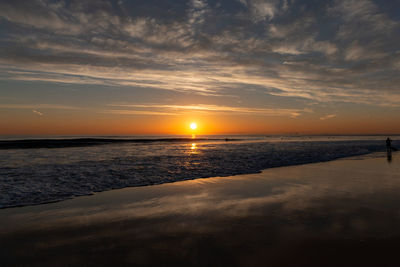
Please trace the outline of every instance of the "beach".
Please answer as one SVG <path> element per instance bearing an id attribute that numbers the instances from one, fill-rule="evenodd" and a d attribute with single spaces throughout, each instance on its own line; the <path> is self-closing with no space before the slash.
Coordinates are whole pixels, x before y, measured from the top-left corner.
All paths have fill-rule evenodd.
<path id="1" fill-rule="evenodd" d="M 399 266 L 400 239 L 400 0 L 314 0 L 154 0 L 140 1 L 118 0 L 0 0 L 0 267 L 17 266 L 171 266 L 175 267 L 332 266 Z"/>
<path id="2" fill-rule="evenodd" d="M 399 266 L 400 224 L 400 0 L 322 0 L 318 1 L 276 0 L 154 0 L 140 1 L 118 0 L 0 0 L 0 267 L 17 266 L 171 266 L 175 267 L 332 266 Z"/>
<path id="3" fill-rule="evenodd" d="M 189 180 L 150 186 L 134 187 L 108 191 L 54 203 L 4 209 L 0 209 L 0 266 L 28 265 L 33 266 L 66 266 L 77 265 L 92 266 L 120 265 L 147 266 L 377 266 L 397 264 L 396 252 L 400 244 L 400 153 L 394 152 L 390 163 L 383 152 L 325 162 L 268 169 L 256 174 Z"/>

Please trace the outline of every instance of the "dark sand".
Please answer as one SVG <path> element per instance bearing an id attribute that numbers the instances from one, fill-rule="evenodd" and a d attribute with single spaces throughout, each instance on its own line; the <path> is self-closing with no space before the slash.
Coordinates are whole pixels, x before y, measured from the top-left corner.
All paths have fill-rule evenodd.
<path id="1" fill-rule="evenodd" d="M 392 162 L 388 162 L 384 154 L 345 159 L 324 163 L 270 169 L 258 174 L 219 178 L 200 179 L 160 185 L 110 191 L 57 203 L 28 207 L 0 210 L 0 266 L 18 265 L 53 266 L 89 265 L 182 266 L 399 266 L 400 260 L 400 154 L 394 152 Z"/>

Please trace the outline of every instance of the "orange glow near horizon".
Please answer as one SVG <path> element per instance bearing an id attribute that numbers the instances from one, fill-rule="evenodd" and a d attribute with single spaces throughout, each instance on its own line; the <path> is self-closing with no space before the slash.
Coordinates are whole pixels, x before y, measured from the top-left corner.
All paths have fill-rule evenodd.
<path id="1" fill-rule="evenodd" d="M 382 118 L 381 116 L 372 117 L 368 120 L 360 120 L 361 115 L 341 116 L 321 121 L 319 114 L 306 114 L 297 118 L 238 115 L 230 115 L 214 113 L 209 114 L 195 113 L 188 113 L 181 116 L 117 116 L 110 114 L 84 113 L 72 110 L 65 114 L 45 112 L 43 116 L 39 116 L 31 112 L 27 116 L 24 112 L 18 113 L 4 112 L 0 114 L 0 120 L 8 121 L 0 128 L 0 134 L 5 135 L 153 135 L 178 135 L 195 136 L 221 134 L 290 134 L 294 133 L 305 134 L 362 134 L 391 133 L 396 134 L 400 132 L 400 126 L 394 122 L 397 117 L 393 113 Z M 190 127 L 193 122 L 198 127 L 194 130 Z"/>

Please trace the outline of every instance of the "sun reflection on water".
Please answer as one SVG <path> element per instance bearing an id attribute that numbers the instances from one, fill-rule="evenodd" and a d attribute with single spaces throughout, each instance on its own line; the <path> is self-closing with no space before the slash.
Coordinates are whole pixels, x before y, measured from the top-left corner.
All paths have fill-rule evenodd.
<path id="1" fill-rule="evenodd" d="M 188 154 L 193 155 L 198 154 L 199 150 L 198 152 L 198 147 L 196 143 L 192 143 L 190 144 L 189 145 Z"/>
<path id="2" fill-rule="evenodd" d="M 192 143 L 191 148 L 192 150 L 196 150 L 197 148 L 197 147 L 196 143 Z"/>

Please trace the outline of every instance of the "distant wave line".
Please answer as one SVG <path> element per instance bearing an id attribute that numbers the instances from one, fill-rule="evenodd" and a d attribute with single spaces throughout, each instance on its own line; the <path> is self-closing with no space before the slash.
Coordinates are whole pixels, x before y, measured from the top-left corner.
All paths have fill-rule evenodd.
<path id="1" fill-rule="evenodd" d="M 180 142 L 210 141 L 239 141 L 242 139 L 220 138 L 168 138 L 146 139 L 123 139 L 101 138 L 78 138 L 74 139 L 34 139 L 14 140 L 0 141 L 0 149 L 24 149 L 47 148 L 55 148 L 78 147 L 83 147 L 101 145 L 124 143 L 150 143 L 163 142 L 167 143 Z"/>

